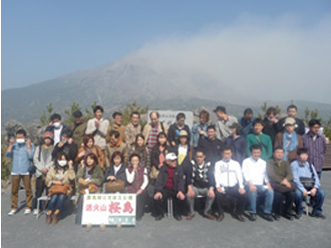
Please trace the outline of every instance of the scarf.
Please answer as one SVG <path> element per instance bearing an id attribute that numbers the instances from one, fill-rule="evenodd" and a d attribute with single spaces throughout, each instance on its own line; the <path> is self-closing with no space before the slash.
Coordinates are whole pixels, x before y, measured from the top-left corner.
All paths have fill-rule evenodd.
<path id="1" fill-rule="evenodd" d="M 296 132 L 294 131 L 291 136 L 287 133 L 289 132 L 284 131 L 283 138 L 283 147 L 285 151 L 284 154 L 283 160 L 286 161 L 288 160 L 288 151 L 294 151 L 298 145 L 298 141 Z"/>

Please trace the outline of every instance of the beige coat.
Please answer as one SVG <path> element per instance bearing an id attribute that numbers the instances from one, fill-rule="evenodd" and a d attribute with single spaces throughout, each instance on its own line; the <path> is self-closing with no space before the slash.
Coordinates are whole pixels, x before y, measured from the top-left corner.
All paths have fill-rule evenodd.
<path id="1" fill-rule="evenodd" d="M 55 166 L 52 166 L 48 172 L 46 178 L 46 182 L 47 187 L 49 187 L 51 186 L 53 181 L 60 181 L 64 184 L 70 184 L 75 178 L 75 173 L 74 169 L 67 169 L 62 176 L 62 174 L 59 170 L 58 173 L 56 173 Z"/>
<path id="2" fill-rule="evenodd" d="M 109 121 L 106 119 L 101 119 L 100 123 L 98 127 L 98 129 L 95 125 L 96 118 L 92 118 L 94 119 L 90 119 L 87 124 L 87 128 L 85 133 L 88 135 L 93 135 L 94 139 L 94 143 L 99 146 L 104 150 L 106 146 L 106 139 L 107 130 L 109 125 Z"/>
<path id="3" fill-rule="evenodd" d="M 150 131 L 152 129 L 151 124 L 149 124 L 149 123 L 145 125 L 143 130 L 143 134 L 145 138 L 145 146 L 146 144 L 147 143 Z M 168 127 L 166 123 L 163 123 L 164 130 L 167 135 L 168 133 Z M 162 132 L 162 130 L 163 132 L 161 123 L 160 121 L 158 126 L 159 128 L 159 132 Z"/>

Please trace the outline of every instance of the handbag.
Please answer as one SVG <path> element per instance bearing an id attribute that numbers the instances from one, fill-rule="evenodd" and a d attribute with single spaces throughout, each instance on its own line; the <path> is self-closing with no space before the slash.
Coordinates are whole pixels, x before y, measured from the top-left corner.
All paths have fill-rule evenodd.
<path id="1" fill-rule="evenodd" d="M 112 193 L 119 192 L 123 192 L 125 188 L 125 184 L 122 180 L 118 179 L 114 181 L 110 181 L 106 183 L 105 187 L 106 193 Z"/>
<path id="2" fill-rule="evenodd" d="M 310 191 L 313 187 L 314 189 L 315 182 L 315 178 L 304 177 L 300 177 L 299 179 L 302 184 L 307 191 Z"/>
<path id="3" fill-rule="evenodd" d="M 68 196 L 71 195 L 72 191 L 72 189 L 71 185 L 67 184 L 62 185 L 58 185 L 56 184 L 51 187 L 47 196 L 47 199 L 45 204 L 45 208 L 47 207 L 48 203 L 49 200 L 52 195 L 57 194 L 64 194 Z"/>
<path id="4" fill-rule="evenodd" d="M 78 180 L 79 186 L 79 190 L 81 194 L 85 194 L 87 192 L 84 190 L 88 189 L 89 193 L 95 193 L 98 188 L 96 185 L 92 183 L 84 184 L 85 181 L 85 180 L 81 178 Z M 84 181 L 84 182 L 82 182 L 80 181 Z"/>
<path id="5" fill-rule="evenodd" d="M 307 191 L 310 191 L 313 187 L 314 189 L 315 183 L 315 176 L 313 172 L 312 166 L 309 162 L 309 166 L 312 176 L 313 177 L 300 177 L 299 179 L 302 184 Z"/>

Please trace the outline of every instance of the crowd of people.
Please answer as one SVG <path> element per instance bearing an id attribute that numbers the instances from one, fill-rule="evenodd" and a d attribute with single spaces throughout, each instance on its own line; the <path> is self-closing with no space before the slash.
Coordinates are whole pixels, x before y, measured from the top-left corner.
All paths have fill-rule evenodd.
<path id="1" fill-rule="evenodd" d="M 199 121 L 190 128 L 185 122 L 186 116 L 182 113 L 177 114 L 175 123 L 169 126 L 159 120 L 159 112 L 150 112 L 150 121 L 143 128 L 140 124 L 140 112 L 131 112 L 131 122 L 126 126 L 122 125 L 122 113 L 114 112 L 112 124 L 103 116 L 105 110 L 100 106 L 94 107 L 94 118 L 85 121 L 81 111 L 73 112 L 74 124 L 70 127 L 65 124 L 59 114 L 54 113 L 42 137 L 43 142 L 36 146 L 28 139 L 25 129 L 18 130 L 15 137 L 10 138 L 6 156 L 12 158 L 12 167 L 11 216 L 18 212 L 18 191 L 22 178 L 26 194 L 26 206 L 23 214 L 38 214 L 37 200 L 45 191 L 48 198 L 45 207 L 47 225 L 56 224 L 67 199 L 72 195 L 76 196 L 76 223 L 81 224 L 83 194 L 104 193 L 132 193 L 137 195 L 136 220 L 140 220 L 146 211 L 151 211 L 156 220 L 161 220 L 167 210 L 167 201 L 172 198 L 174 218 L 179 221 L 185 216 L 188 221 L 195 217 L 195 199 L 205 204 L 200 214 L 211 220 L 222 221 L 224 217 L 224 211 L 228 211 L 236 220 L 245 221 L 245 216 L 251 221 L 255 221 L 261 209 L 261 217 L 268 221 L 278 220 L 282 216 L 290 220 L 301 218 L 304 212 L 302 205 L 303 201 L 312 206 L 310 216 L 325 219 L 322 208 L 325 195 L 320 182 L 326 149 L 326 139 L 319 131 L 322 124 L 314 118 L 308 122 L 309 129 L 306 133 L 304 122 L 297 118 L 297 107 L 291 104 L 287 109 L 288 116 L 278 120 L 275 107 L 268 108 L 264 119 L 254 118 L 252 108 L 245 109 L 243 117 L 239 119 L 228 114 L 225 107 L 221 106 L 216 107 L 214 112 L 219 119 L 212 125 L 209 120 L 209 112 L 203 109 L 199 114 Z M 34 198 L 31 183 L 31 168 L 35 168 L 36 187 Z M 247 209 L 248 215 L 243 215 Z"/>

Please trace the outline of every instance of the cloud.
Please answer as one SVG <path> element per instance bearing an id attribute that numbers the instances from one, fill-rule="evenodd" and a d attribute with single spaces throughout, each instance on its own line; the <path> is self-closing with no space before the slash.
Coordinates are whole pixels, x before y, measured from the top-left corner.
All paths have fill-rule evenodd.
<path id="1" fill-rule="evenodd" d="M 310 22 L 298 16 L 288 15 L 273 20 L 269 18 L 245 15 L 230 25 L 215 25 L 206 28 L 196 35 L 190 36 L 174 35 L 170 37 L 162 37 L 147 44 L 138 52 L 139 56 L 152 60 L 155 69 L 186 73 L 206 75 L 217 83 L 237 89 L 238 95 L 244 95 L 255 100 L 307 100 L 320 102 L 331 103 L 330 93 L 331 77 L 331 61 L 331 16 L 326 16 L 315 22 Z"/>

